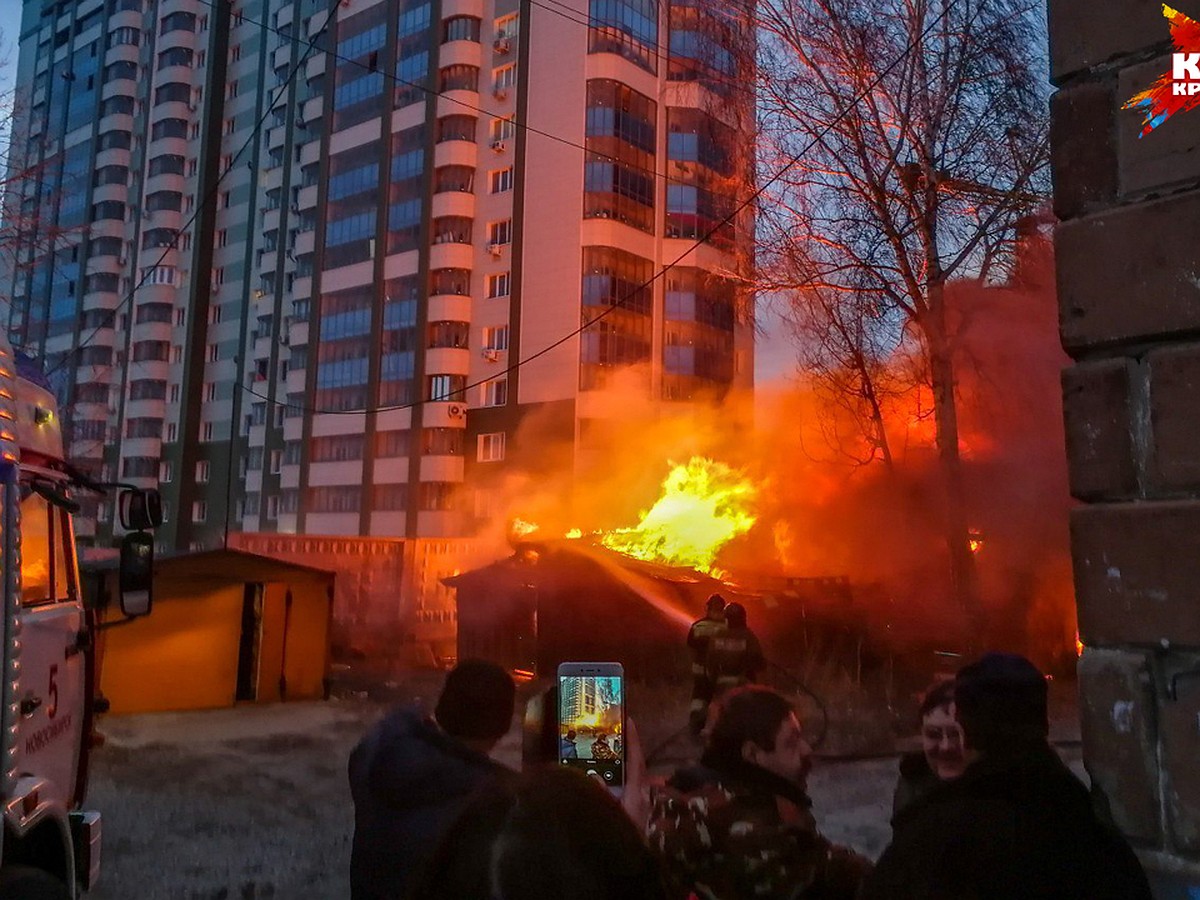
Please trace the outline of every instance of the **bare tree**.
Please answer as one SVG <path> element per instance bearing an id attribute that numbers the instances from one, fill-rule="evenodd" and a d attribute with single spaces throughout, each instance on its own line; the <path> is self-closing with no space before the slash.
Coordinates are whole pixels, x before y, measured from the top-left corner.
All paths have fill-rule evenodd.
<path id="1" fill-rule="evenodd" d="M 870 419 L 879 352 L 887 348 L 917 354 L 931 386 L 941 473 L 946 496 L 946 534 L 955 597 L 978 626 L 978 601 L 963 482 L 955 388 L 955 336 L 947 318 L 943 287 L 953 278 L 972 278 L 987 282 L 1004 276 L 1011 262 L 1015 226 L 1041 202 L 1047 159 L 1044 71 L 1036 3 L 1006 0 L 764 0 L 757 8 L 762 170 L 779 172 L 785 160 L 800 157 L 771 188 L 759 212 L 766 267 L 776 266 L 775 283 L 790 286 L 797 319 L 808 324 L 809 336 L 851 367 L 846 389 L 862 393 Z"/>

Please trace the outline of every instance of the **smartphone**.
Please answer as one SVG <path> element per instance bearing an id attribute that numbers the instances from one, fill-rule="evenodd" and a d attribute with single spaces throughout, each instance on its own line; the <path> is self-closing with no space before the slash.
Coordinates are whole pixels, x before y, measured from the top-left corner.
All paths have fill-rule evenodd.
<path id="1" fill-rule="evenodd" d="M 618 663 L 562 663 L 558 669 L 558 728 L 560 764 L 573 767 L 599 778 L 610 788 L 621 788 L 625 781 L 625 726 L 624 703 L 625 689 L 623 667 Z"/>

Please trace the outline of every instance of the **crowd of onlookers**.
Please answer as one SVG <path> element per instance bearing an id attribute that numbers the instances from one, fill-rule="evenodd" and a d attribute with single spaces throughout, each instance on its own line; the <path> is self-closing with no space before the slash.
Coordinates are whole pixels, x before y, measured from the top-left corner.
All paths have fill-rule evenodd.
<path id="1" fill-rule="evenodd" d="M 507 770 L 488 756 L 510 727 L 516 698 L 513 681 L 501 667 L 478 661 L 463 662 L 450 673 L 431 717 L 409 707 L 390 713 L 367 734 L 352 753 L 349 772 L 356 819 L 351 872 L 353 900 L 460 898 L 467 900 L 529 900 L 558 897 L 585 900 L 812 900 L 1043 898 L 1149 900 L 1149 888 L 1136 856 L 1048 742 L 1047 679 L 1027 659 L 1009 654 L 989 654 L 929 691 L 921 708 L 922 751 L 900 759 L 891 843 L 875 863 L 821 836 L 805 786 L 812 759 L 802 724 L 788 699 L 768 688 L 751 685 L 731 689 L 716 700 L 704 731 L 700 760 L 657 785 L 648 780 L 632 719 L 623 734 L 628 776 L 620 799 L 594 779 L 559 763 L 560 743 L 552 698 L 538 696 L 529 704 L 522 772 Z"/>

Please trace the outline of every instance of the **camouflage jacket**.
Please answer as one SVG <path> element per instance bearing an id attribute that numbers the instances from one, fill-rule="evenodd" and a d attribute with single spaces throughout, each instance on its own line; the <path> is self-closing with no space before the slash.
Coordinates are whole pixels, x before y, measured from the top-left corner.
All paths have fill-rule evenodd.
<path id="1" fill-rule="evenodd" d="M 758 768 L 741 763 L 734 771 L 703 768 L 681 771 L 655 796 L 649 830 L 650 843 L 660 852 L 679 897 L 691 894 L 710 900 L 853 900 L 871 864 L 847 849 L 834 846 L 817 833 L 808 798 L 801 789 Z"/>

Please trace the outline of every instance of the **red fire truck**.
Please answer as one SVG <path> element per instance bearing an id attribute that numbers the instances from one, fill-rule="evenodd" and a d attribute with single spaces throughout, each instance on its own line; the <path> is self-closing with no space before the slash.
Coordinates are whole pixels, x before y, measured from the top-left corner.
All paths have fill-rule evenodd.
<path id="1" fill-rule="evenodd" d="M 0 713 L 0 896 L 8 900 L 58 900 L 78 897 L 94 883 L 100 868 L 101 814 L 83 809 L 94 695 L 93 624 L 83 602 L 73 526 L 76 492 L 102 488 L 66 464 L 56 402 L 48 387 L 22 375 L 7 340 L 0 336 L 0 665 L 2 697 Z M 153 542 L 145 530 L 161 523 L 161 506 L 156 492 L 112 484 L 120 490 L 123 523 L 132 528 L 121 547 L 121 606 L 127 616 L 148 613 Z"/>

